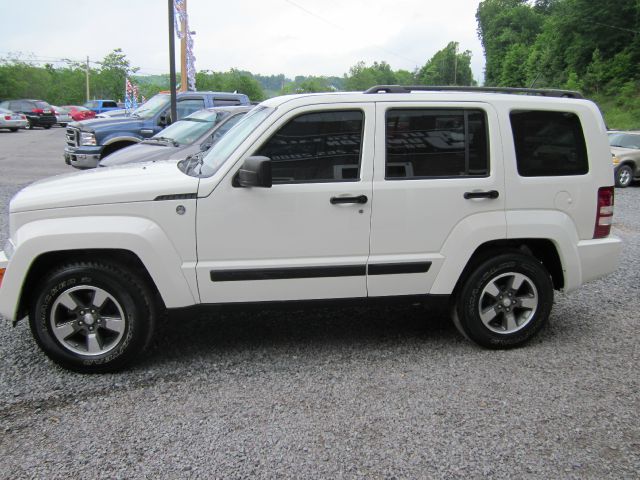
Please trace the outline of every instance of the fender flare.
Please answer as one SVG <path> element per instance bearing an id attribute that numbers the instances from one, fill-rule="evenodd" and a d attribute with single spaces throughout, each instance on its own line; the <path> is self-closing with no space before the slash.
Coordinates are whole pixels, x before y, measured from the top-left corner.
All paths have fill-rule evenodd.
<path id="1" fill-rule="evenodd" d="M 190 287 L 183 268 L 190 268 L 185 263 L 171 241 L 159 225 L 148 219 L 138 217 L 116 216 L 86 216 L 39 220 L 22 225 L 15 233 L 15 251 L 10 259 L 0 291 L 0 313 L 10 320 L 15 320 L 24 282 L 29 271 L 38 257 L 48 253 L 81 250 L 123 250 L 131 252 L 139 258 L 158 290 L 167 308 L 185 307 L 197 303 L 196 296 Z"/>

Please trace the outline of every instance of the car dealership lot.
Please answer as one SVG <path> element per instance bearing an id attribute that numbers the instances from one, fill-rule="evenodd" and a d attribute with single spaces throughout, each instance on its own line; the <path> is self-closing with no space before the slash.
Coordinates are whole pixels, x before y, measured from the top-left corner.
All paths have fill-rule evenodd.
<path id="1" fill-rule="evenodd" d="M 461 339 L 441 308 L 430 312 L 421 307 L 357 308 L 335 310 L 229 313 L 216 318 L 175 317 L 161 330 L 149 358 L 126 373 L 86 377 L 60 370 L 38 350 L 24 321 L 14 329 L 5 321 L 0 322 L 0 477 L 178 478 L 197 477 L 244 478 L 432 478 L 436 477 L 550 478 L 632 478 L 640 469 L 638 326 L 640 306 L 640 186 L 616 191 L 615 233 L 625 240 L 622 266 L 615 274 L 567 295 L 558 294 L 549 325 L 526 347 L 510 351 L 487 351 Z M 77 171 L 63 163 L 64 129 L 0 132 L 0 197 L 4 213 L 0 219 L 0 244 L 4 244 L 8 231 L 6 211 L 10 197 L 24 184 L 45 176 Z"/>

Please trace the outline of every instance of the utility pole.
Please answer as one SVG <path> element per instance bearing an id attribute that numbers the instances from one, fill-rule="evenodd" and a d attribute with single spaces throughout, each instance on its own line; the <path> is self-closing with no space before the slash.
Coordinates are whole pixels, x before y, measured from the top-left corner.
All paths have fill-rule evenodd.
<path id="1" fill-rule="evenodd" d="M 90 96 L 89 77 L 89 56 L 87 56 L 86 59 L 86 65 L 85 69 L 86 75 L 86 100 L 87 102 L 90 100 Z"/>
<path id="2" fill-rule="evenodd" d="M 177 106 L 176 83 L 175 58 L 175 46 L 174 15 L 174 0 L 168 0 L 168 10 L 169 40 L 170 74 L 171 111 L 171 117 L 172 121 L 177 121 Z"/>
<path id="3" fill-rule="evenodd" d="M 187 68 L 187 46 L 188 36 L 186 20 L 186 15 L 182 17 L 181 24 L 181 29 L 183 33 L 181 40 L 181 72 L 180 91 L 185 93 L 188 89 Z M 185 15 L 187 11 L 187 0 L 183 0 Z"/>

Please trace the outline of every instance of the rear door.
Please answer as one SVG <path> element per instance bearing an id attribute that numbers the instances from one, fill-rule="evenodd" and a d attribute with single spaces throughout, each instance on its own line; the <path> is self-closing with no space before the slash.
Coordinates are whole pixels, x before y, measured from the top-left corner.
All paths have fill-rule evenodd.
<path id="1" fill-rule="evenodd" d="M 384 134 L 377 133 L 373 188 L 374 203 L 372 217 L 371 250 L 368 268 L 368 291 L 370 296 L 404 295 L 451 292 L 432 290 L 436 278 L 444 263 L 464 265 L 468 257 L 484 238 L 506 238 L 504 177 L 497 114 L 490 105 L 482 103 L 423 103 L 417 108 L 415 103 L 381 102 L 376 107 L 377 129 L 384 129 Z"/>

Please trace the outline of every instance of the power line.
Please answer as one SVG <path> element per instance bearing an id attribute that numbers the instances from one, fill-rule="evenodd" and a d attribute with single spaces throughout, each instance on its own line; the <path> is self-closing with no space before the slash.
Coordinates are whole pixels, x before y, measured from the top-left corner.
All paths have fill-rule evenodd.
<path id="1" fill-rule="evenodd" d="M 308 14 L 337 29 L 343 32 L 347 29 L 329 20 L 324 17 L 313 12 L 291 0 L 286 0 L 284 1 Z M 412 64 L 417 67 L 419 63 L 413 59 L 411 59 L 403 55 L 383 47 L 378 47 L 380 50 L 399 58 L 400 58 Z"/>

